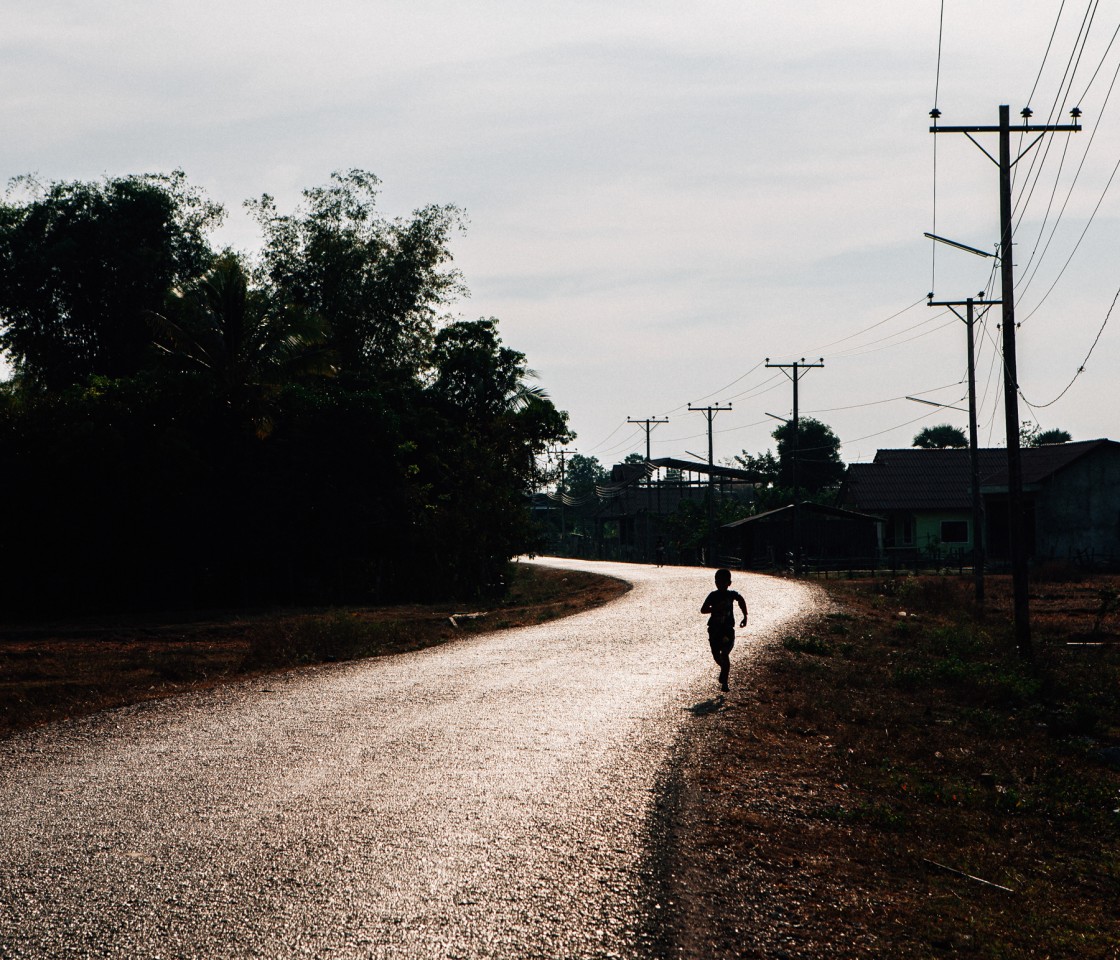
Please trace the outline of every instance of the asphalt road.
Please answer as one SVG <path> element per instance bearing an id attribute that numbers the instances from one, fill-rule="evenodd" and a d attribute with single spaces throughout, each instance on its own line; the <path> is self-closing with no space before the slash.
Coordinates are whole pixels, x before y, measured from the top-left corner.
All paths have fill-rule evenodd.
<path id="1" fill-rule="evenodd" d="M 0 742 L 0 957 L 271 958 L 643 957 L 658 954 L 657 807 L 676 744 L 693 710 L 719 694 L 698 608 L 711 587 L 708 569 L 555 562 L 627 578 L 636 588 L 607 607 L 536 627 L 489 634 L 413 654 L 316 668 L 103 714 Z M 732 684 L 749 683 L 751 653 L 811 603 L 810 590 L 794 582 L 738 574 L 735 583 L 751 604 L 751 623 L 733 654 Z"/>

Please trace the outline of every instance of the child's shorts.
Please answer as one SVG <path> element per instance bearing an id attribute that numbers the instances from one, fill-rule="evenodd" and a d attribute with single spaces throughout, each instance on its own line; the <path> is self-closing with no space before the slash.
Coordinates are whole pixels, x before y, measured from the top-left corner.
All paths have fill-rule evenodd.
<path id="1" fill-rule="evenodd" d="M 734 646 L 735 640 L 734 632 L 725 630 L 721 631 L 715 631 L 710 628 L 708 632 L 710 645 L 713 656 L 730 653 Z"/>

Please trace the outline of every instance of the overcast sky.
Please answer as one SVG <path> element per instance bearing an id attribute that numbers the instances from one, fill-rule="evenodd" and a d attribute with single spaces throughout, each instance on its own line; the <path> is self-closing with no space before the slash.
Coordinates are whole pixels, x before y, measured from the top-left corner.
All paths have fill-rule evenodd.
<path id="1" fill-rule="evenodd" d="M 800 411 L 828 423 L 841 439 L 844 461 L 869 460 L 877 448 L 908 446 L 921 427 L 947 422 L 967 429 L 967 415 L 910 402 L 907 395 L 964 406 L 965 324 L 925 305 L 926 293 L 957 300 L 988 288 L 993 262 L 939 245 L 934 257 L 925 230 L 993 251 L 998 240 L 998 168 L 962 135 L 928 133 L 935 96 L 944 124 L 997 123 L 999 104 L 1035 109 L 1034 122 L 1068 122 L 1068 108 L 1082 106 L 1084 132 L 1046 136 L 1017 166 L 1017 316 L 1022 417 L 1083 439 L 1120 436 L 1120 315 L 1103 326 L 1120 285 L 1120 184 L 1105 190 L 1120 158 L 1120 90 L 1108 97 L 1120 60 L 1120 3 L 1085 0 L 945 0 L 939 59 L 940 0 L 839 2 L 517 2 L 502 0 L 163 2 L 6 0 L 0 40 L 0 175 L 68 180 L 181 169 L 231 214 L 218 240 L 251 252 L 259 239 L 240 202 L 268 191 L 285 210 L 334 170 L 360 166 L 382 178 L 382 212 L 393 217 L 433 202 L 464 207 L 471 222 L 453 249 L 472 295 L 454 308 L 460 318 L 498 317 L 505 343 L 520 350 L 579 435 L 572 448 L 609 464 L 644 447 L 644 432 L 626 418 L 669 417 L 652 432 L 654 456 L 706 455 L 706 419 L 686 405 L 732 404 L 714 418 L 716 459 L 771 448 L 775 419 L 792 413 L 792 383 L 764 361 L 825 360 L 800 382 Z M 1004 444 L 996 307 L 978 334 L 981 444 Z M 995 154 L 997 137 L 977 138 Z"/>

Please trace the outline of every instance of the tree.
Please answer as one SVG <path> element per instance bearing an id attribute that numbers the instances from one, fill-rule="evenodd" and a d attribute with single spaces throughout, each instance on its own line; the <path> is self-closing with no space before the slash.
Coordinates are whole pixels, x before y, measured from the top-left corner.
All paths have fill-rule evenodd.
<path id="1" fill-rule="evenodd" d="M 0 204 L 0 337 L 15 359 L 19 381 L 0 390 L 0 461 L 17 510 L 0 529 L 0 600 L 7 609 L 39 612 L 144 605 L 377 602 L 475 595 L 500 591 L 509 559 L 538 545 L 527 493 L 542 482 L 535 455 L 572 438 L 566 419 L 536 382 L 523 353 L 502 344 L 495 319 L 441 323 L 440 309 L 461 287 L 445 242 L 460 217 L 454 207 L 427 207 L 403 221 L 388 221 L 372 212 L 375 179 L 356 170 L 308 193 L 298 214 L 284 218 L 262 200 L 267 247 L 257 270 L 229 251 L 215 257 L 204 237 L 218 211 L 186 188 L 179 175 L 57 185 L 29 202 Z M 575 458 L 571 480 L 575 492 L 591 492 L 605 474 L 594 458 Z M 326 377 L 334 357 L 346 358 L 347 376 Z"/>
<path id="2" fill-rule="evenodd" d="M 431 404 L 424 422 L 428 442 L 418 451 L 416 479 L 423 491 L 423 527 L 439 547 L 433 562 L 439 565 L 441 578 L 455 593 L 492 592 L 500 582 L 509 557 L 532 547 L 536 536 L 524 496 L 544 479 L 537 466 L 537 457 L 553 444 L 568 441 L 567 415 L 557 410 L 540 387 L 529 382 L 534 377 L 522 353 L 502 345 L 494 318 L 450 324 L 437 333 L 432 358 L 434 376 L 425 393 Z"/>
<path id="3" fill-rule="evenodd" d="M 281 215 L 268 194 L 248 205 L 264 231 L 263 271 L 280 299 L 319 314 L 328 323 L 341 374 L 387 381 L 414 377 L 422 370 L 443 307 L 466 292 L 459 272 L 445 267 L 452 259 L 448 244 L 452 230 L 463 228 L 464 214 L 454 206 L 429 205 L 414 212 L 411 219 L 388 220 L 376 213 L 377 177 L 357 169 L 332 174 L 328 185 L 303 191 L 304 205 L 292 215 Z"/>
<path id="4" fill-rule="evenodd" d="M 768 451 L 761 452 L 757 455 L 751 455 L 745 449 L 741 454 L 734 456 L 733 462 L 749 473 L 749 482 L 767 487 L 776 485 L 780 479 L 780 465 L 778 460 L 772 452 Z"/>
<path id="5" fill-rule="evenodd" d="M 1044 431 L 1036 424 L 1031 421 L 1023 421 L 1020 430 L 1020 445 L 1026 447 L 1038 447 L 1044 445 L 1066 443 L 1072 440 L 1071 434 L 1064 430 L 1055 428 Z"/>
<path id="6" fill-rule="evenodd" d="M 817 495 L 827 489 L 837 486 L 843 478 L 845 469 L 839 455 L 840 441 L 832 430 L 822 422 L 811 417 L 799 418 L 797 436 L 797 485 L 802 494 Z M 781 485 L 792 487 L 794 478 L 793 440 L 794 436 L 792 421 L 786 421 L 773 431 L 772 436 L 777 442 Z"/>
<path id="7" fill-rule="evenodd" d="M 431 390 L 436 396 L 460 409 L 464 414 L 473 417 L 494 416 L 505 412 L 523 409 L 534 400 L 547 400 L 547 393 L 540 387 L 529 382 L 536 378 L 536 372 L 527 368 L 524 354 L 504 346 L 497 333 L 497 319 L 450 323 L 436 334 L 431 363 L 436 377 Z"/>
<path id="8" fill-rule="evenodd" d="M 150 358 L 150 314 L 160 309 L 169 290 L 199 277 L 213 258 L 205 235 L 222 220 L 222 210 L 188 185 L 181 170 L 168 175 L 146 175 L 107 179 L 101 182 L 57 182 L 44 186 L 27 177 L 16 179 L 8 196 L 21 190 L 27 198 L 0 204 L 0 345 L 26 384 L 53 390 L 79 384 L 93 376 L 121 377 L 136 374 Z"/>
<path id="9" fill-rule="evenodd" d="M 1035 439 L 1035 445 L 1040 446 L 1050 444 L 1058 444 L 1070 442 L 1072 438 L 1071 434 L 1064 430 L 1056 428 L 1040 432 Z"/>
<path id="10" fill-rule="evenodd" d="M 943 424 L 931 427 L 926 427 L 915 436 L 912 443 L 913 447 L 929 449 L 958 448 L 967 448 L 969 444 L 966 435 L 961 429 L 948 424 Z"/>
<path id="11" fill-rule="evenodd" d="M 202 371 L 222 401 L 240 421 L 247 423 L 260 439 L 272 433 L 276 408 L 274 403 L 284 384 L 308 375 L 329 375 L 334 371 L 325 345 L 326 329 L 320 318 L 296 307 L 275 304 L 262 290 L 251 288 L 241 258 L 227 250 L 201 279 L 171 294 L 164 313 L 153 315 L 156 346 L 186 370 Z"/>
<path id="12" fill-rule="evenodd" d="M 605 484 L 609 479 L 609 475 L 596 458 L 591 456 L 586 456 L 576 453 L 569 458 L 565 474 L 565 490 L 571 498 L 578 499 L 595 496 L 595 486 Z"/>

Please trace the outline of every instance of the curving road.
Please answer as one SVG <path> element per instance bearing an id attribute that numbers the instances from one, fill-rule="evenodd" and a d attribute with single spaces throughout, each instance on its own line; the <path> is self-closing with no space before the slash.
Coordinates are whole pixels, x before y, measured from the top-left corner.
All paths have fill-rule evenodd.
<path id="1" fill-rule="evenodd" d="M 603 608 L 541 626 L 490 634 L 407 655 L 318 668 L 130 708 L 0 741 L 0 957 L 288 958 L 633 957 L 656 953 L 658 910 L 651 832 L 660 787 L 689 708 L 718 694 L 699 607 L 710 586 L 710 570 L 560 561 L 537 561 L 612 574 L 636 585 L 625 597 Z M 811 590 L 794 582 L 737 574 L 735 583 L 751 604 L 751 627 L 733 655 L 732 683 L 749 679 L 750 649 L 809 606 Z"/>

